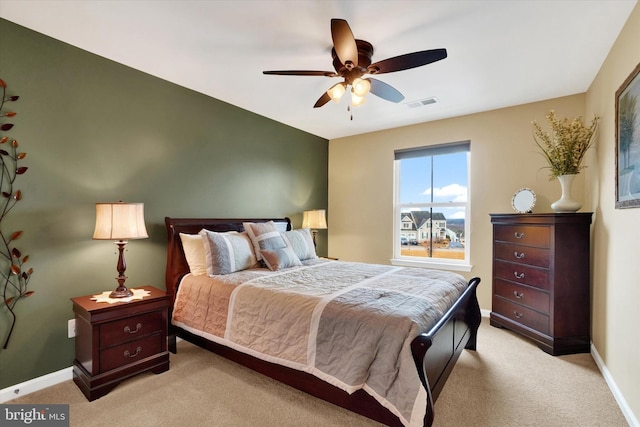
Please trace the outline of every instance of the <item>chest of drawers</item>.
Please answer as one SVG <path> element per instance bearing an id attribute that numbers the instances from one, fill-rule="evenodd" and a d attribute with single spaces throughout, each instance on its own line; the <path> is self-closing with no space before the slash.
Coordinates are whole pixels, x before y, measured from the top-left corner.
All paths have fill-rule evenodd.
<path id="1" fill-rule="evenodd" d="M 493 227 L 493 258 L 492 311 L 490 315 L 490 324 L 497 327 L 504 327 L 533 339 L 542 350 L 553 355 L 590 352 L 590 235 L 591 213 L 550 214 L 490 214 Z"/>
<path id="2" fill-rule="evenodd" d="M 167 349 L 167 338 L 169 298 L 165 292 L 150 286 L 138 288 L 149 291 L 149 295 L 140 300 L 111 303 L 93 301 L 91 295 L 72 299 L 76 322 L 76 353 L 73 369 L 73 377 L 74 381 L 90 401 L 94 400 L 108 393 L 124 379 L 146 371 L 160 373 L 169 369 L 169 353 Z"/>

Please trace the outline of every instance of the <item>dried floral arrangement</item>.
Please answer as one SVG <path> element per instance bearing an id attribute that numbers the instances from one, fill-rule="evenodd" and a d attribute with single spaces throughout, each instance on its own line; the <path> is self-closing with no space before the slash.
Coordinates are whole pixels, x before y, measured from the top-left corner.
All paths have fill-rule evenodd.
<path id="1" fill-rule="evenodd" d="M 30 256 L 24 255 L 13 243 L 23 235 L 23 231 L 15 231 L 6 235 L 1 226 L 4 219 L 22 198 L 22 192 L 18 189 L 14 190 L 14 184 L 17 176 L 24 174 L 28 168 L 17 164 L 26 157 L 26 153 L 18 151 L 18 142 L 4 135 L 0 135 L 0 189 L 2 197 L 0 199 L 0 292 L 2 298 L 0 302 L 0 313 L 6 313 L 10 319 L 10 325 L 2 348 L 6 349 L 16 322 L 15 306 L 18 301 L 33 294 L 27 287 L 33 271 L 30 267 L 26 272 L 23 265 L 28 262 Z M 6 97 L 6 83 L 0 78 L 0 85 L 2 92 L 0 99 L 0 118 L 13 118 L 17 113 L 10 111 L 4 112 L 5 103 L 18 101 L 19 96 L 12 96 Z M 3 133 L 12 129 L 14 125 L 10 123 L 0 123 L 0 129 Z"/>
<path id="2" fill-rule="evenodd" d="M 550 180 L 560 175 L 577 174 L 585 167 L 582 163 L 584 157 L 594 140 L 599 118 L 595 116 L 588 128 L 579 116 L 570 121 L 568 118 L 558 119 L 553 109 L 545 116 L 552 132 L 544 131 L 536 121 L 532 122 L 534 129 L 534 139 L 548 163 L 548 169 L 550 169 Z"/>

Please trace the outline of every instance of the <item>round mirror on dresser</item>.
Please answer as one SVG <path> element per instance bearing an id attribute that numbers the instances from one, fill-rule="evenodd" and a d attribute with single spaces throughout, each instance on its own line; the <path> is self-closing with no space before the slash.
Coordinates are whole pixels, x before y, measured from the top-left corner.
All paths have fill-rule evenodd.
<path id="1" fill-rule="evenodd" d="M 512 198 L 512 207 L 516 213 L 532 213 L 532 210 L 535 205 L 536 201 L 536 195 L 534 191 L 528 188 L 521 188 L 516 192 Z"/>

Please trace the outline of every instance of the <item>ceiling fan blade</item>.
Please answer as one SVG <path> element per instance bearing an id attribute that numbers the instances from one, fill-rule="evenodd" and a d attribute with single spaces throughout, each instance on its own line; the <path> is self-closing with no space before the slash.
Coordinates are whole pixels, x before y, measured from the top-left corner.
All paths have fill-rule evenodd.
<path id="1" fill-rule="evenodd" d="M 322 96 L 318 99 L 313 108 L 317 108 L 321 107 L 331 100 L 331 98 L 326 91 L 325 91 Z"/>
<path id="2" fill-rule="evenodd" d="M 370 65 L 367 70 L 367 73 L 374 74 L 388 73 L 398 71 L 405 70 L 418 67 L 441 60 L 447 57 L 447 51 L 443 47 L 442 49 L 438 49 L 415 52 L 386 59 Z"/>
<path id="3" fill-rule="evenodd" d="M 339 76 L 335 72 L 327 71 L 321 71 L 299 70 L 282 70 L 280 71 L 263 71 L 263 74 L 270 75 L 279 75 L 302 76 L 317 76 L 334 77 Z"/>
<path id="4" fill-rule="evenodd" d="M 392 102 L 397 103 L 403 100 L 404 96 L 397 90 L 388 84 L 379 80 L 372 78 L 368 78 L 371 85 L 369 92 L 381 98 Z"/>
<path id="5" fill-rule="evenodd" d="M 349 70 L 358 65 L 358 50 L 356 42 L 352 32 L 346 20 L 338 19 L 331 19 L 331 30 L 334 49 L 338 57 L 342 63 Z"/>

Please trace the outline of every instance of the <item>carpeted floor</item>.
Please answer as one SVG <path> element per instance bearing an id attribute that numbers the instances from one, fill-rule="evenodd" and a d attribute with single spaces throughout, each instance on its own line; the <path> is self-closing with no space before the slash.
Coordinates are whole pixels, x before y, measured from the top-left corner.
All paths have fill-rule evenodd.
<path id="1" fill-rule="evenodd" d="M 71 380 L 6 403 L 70 403 L 70 426 L 137 427 L 167 425 L 190 427 L 215 426 L 231 427 L 262 426 L 268 427 L 301 426 L 375 426 L 379 424 L 286 386 L 185 342 L 180 342 L 177 355 L 171 355 L 171 369 L 160 375 L 148 373 L 139 375 L 124 382 L 107 395 L 89 403 Z M 489 326 L 488 319 L 483 318 L 476 352 L 464 351 L 435 406 L 435 427 L 475 426 L 614 427 L 628 425 L 590 354 L 553 357 L 541 351 L 533 343 L 510 332 Z"/>

